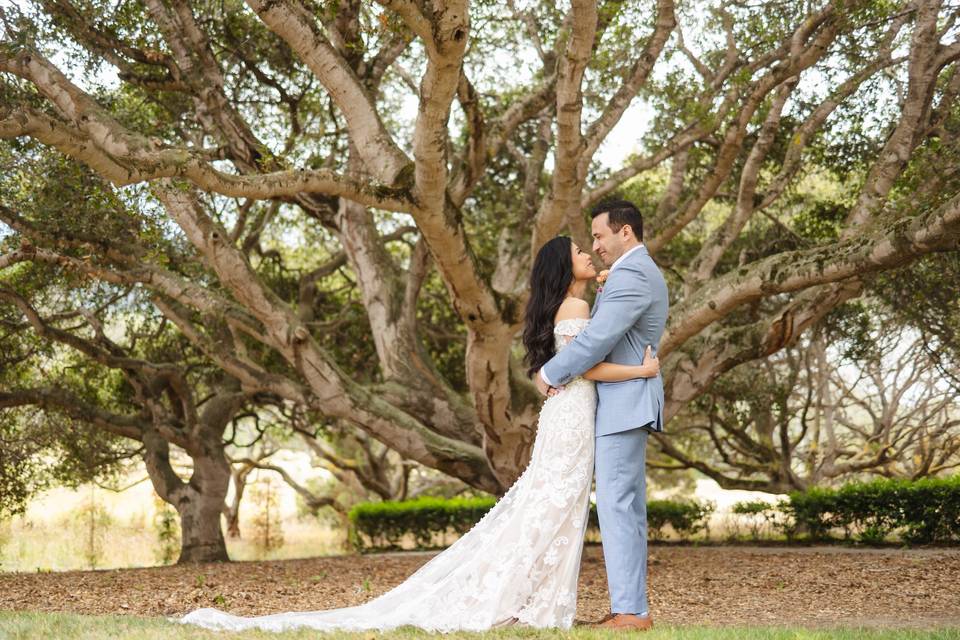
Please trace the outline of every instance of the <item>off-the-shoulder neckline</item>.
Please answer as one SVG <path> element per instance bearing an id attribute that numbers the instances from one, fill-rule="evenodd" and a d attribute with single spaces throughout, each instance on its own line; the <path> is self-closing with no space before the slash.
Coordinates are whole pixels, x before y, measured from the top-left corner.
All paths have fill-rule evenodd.
<path id="1" fill-rule="evenodd" d="M 563 323 L 569 323 L 577 325 L 581 323 L 589 323 L 590 319 L 588 318 L 566 318 L 555 323 L 554 331 L 560 328 Z"/>

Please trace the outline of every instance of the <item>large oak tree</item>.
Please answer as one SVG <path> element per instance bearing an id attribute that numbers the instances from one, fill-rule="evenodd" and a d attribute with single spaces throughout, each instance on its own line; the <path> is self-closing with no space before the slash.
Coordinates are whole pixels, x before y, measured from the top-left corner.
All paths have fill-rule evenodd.
<path id="1" fill-rule="evenodd" d="M 245 394 L 266 394 L 362 430 L 408 458 L 497 493 L 517 478 L 530 452 L 540 399 L 520 368 L 516 344 L 531 257 L 546 240 L 564 231 L 586 246 L 585 209 L 606 196 L 631 187 L 647 213 L 644 241 L 671 281 L 671 314 L 661 346 L 668 421 L 732 367 L 779 352 L 836 307 L 861 294 L 874 274 L 907 265 L 925 253 L 960 250 L 960 197 L 956 182 L 960 45 L 953 12 L 940 1 L 755 3 L 593 2 L 550 3 L 383 0 L 379 3 L 291 0 L 234 2 L 37 0 L 21 11 L 5 10 L 0 57 L 0 137 L 16 142 L 24 163 L 51 147 L 115 190 L 132 217 L 162 214 L 187 247 L 173 263 L 145 228 L 78 239 L 22 201 L 7 203 L 1 217 L 10 229 L 0 269 L 28 262 L 141 292 Z M 329 305 L 345 279 L 355 283 L 376 360 L 374 371 L 345 359 L 339 311 Z M 465 342 L 458 372 L 422 318 L 431 280 L 441 282 Z M 638 113 L 652 114 L 633 156 L 613 171 L 601 162 L 605 142 Z M 830 210 L 807 182 L 820 173 L 844 188 Z M 69 62 L 71 51 L 93 71 L 117 80 L 100 83 Z M 809 221 L 834 223 L 834 233 L 809 232 Z M 667 436 L 657 441 L 665 453 L 683 454 Z"/>

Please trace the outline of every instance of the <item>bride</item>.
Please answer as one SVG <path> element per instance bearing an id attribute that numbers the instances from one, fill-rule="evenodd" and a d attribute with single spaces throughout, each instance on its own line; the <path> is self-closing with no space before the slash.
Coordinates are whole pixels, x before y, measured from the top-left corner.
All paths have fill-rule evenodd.
<path id="1" fill-rule="evenodd" d="M 617 381 L 658 375 L 659 363 L 648 348 L 642 365 L 632 366 L 600 363 L 543 403 L 531 458 L 524 472 L 497 503 L 467 534 L 429 561 L 396 588 L 360 606 L 322 611 L 292 612 L 255 617 L 238 617 L 210 608 L 195 610 L 178 621 L 205 627 L 232 630 L 255 628 L 277 632 L 303 626 L 319 630 L 384 630 L 409 625 L 432 631 L 481 630 L 515 624 L 536 627 L 572 627 L 576 607 L 577 585 L 593 475 L 596 396 L 593 381 Z M 589 256 L 567 237 L 559 236 L 546 243 L 536 256 L 530 280 L 531 294 L 527 305 L 523 341 L 527 350 L 526 361 L 531 375 L 589 323 L 589 305 L 582 299 L 588 284 L 597 275 Z"/>

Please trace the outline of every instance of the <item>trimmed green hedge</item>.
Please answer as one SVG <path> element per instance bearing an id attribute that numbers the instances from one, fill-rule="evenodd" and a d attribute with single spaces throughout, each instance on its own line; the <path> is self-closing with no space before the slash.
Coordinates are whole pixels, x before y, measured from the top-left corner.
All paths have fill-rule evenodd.
<path id="1" fill-rule="evenodd" d="M 692 500 L 684 501 L 652 500 L 647 503 L 647 512 L 649 536 L 653 539 L 658 540 L 665 537 L 665 529 L 668 524 L 682 539 L 686 539 L 702 530 L 706 529 L 708 521 L 715 508 L 713 503 L 702 503 Z"/>
<path id="2" fill-rule="evenodd" d="M 362 503 L 350 510 L 351 540 L 356 547 L 362 550 L 399 548 L 404 538 L 410 536 L 418 548 L 434 548 L 445 544 L 447 535 L 465 533 L 493 507 L 495 499 L 491 497 L 449 499 L 424 497 L 413 500 L 398 502 Z M 655 539 L 664 538 L 668 524 L 681 538 L 686 538 L 703 529 L 713 509 L 713 504 L 701 504 L 694 501 L 677 502 L 662 500 L 649 501 L 647 508 L 650 536 Z M 595 530 L 599 527 L 595 504 L 591 506 L 587 527 Z"/>
<path id="3" fill-rule="evenodd" d="M 828 539 L 832 530 L 842 529 L 845 539 L 853 539 L 869 543 L 881 542 L 893 534 L 908 543 L 950 543 L 960 541 L 960 474 L 945 478 L 927 478 L 914 481 L 885 479 L 862 483 L 848 484 L 838 489 L 815 488 L 804 492 L 794 492 L 780 507 L 789 518 L 787 534 L 807 533 L 812 540 Z"/>
<path id="4" fill-rule="evenodd" d="M 417 546 L 421 548 L 431 548 L 437 546 L 436 537 L 446 533 L 464 534 L 494 506 L 495 500 L 491 497 L 449 499 L 428 497 L 423 497 L 412 500 L 360 503 L 349 512 L 351 527 L 351 541 L 359 548 L 399 548 L 404 535 L 412 535 Z"/>
<path id="5" fill-rule="evenodd" d="M 839 529 L 844 539 L 868 543 L 883 542 L 893 535 L 910 544 L 960 543 L 960 474 L 948 478 L 916 480 L 882 480 L 849 484 L 837 489 L 818 488 L 790 494 L 788 499 L 776 505 L 760 503 L 739 503 L 731 512 L 743 518 L 763 518 L 768 531 L 781 531 L 790 540 L 801 536 L 817 541 L 833 539 Z M 434 548 L 448 544 L 447 536 L 464 534 L 491 509 L 495 502 L 493 497 L 475 498 L 423 498 L 402 502 L 363 503 L 350 511 L 351 540 L 360 550 L 400 548 L 402 542 L 412 540 L 418 548 Z M 714 504 L 691 501 L 651 500 L 647 506 L 650 538 L 663 539 L 671 528 L 681 539 L 687 539 L 706 528 Z M 597 540 L 598 522 L 595 506 L 591 505 L 587 539 Z M 752 533 L 754 539 L 760 539 L 759 523 Z"/>

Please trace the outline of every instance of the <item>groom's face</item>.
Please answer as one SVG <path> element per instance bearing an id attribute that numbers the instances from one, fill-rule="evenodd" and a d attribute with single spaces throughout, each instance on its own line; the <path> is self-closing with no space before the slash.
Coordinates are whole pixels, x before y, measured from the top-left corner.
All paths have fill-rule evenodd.
<path id="1" fill-rule="evenodd" d="M 624 233 L 614 233 L 609 226 L 609 214 L 603 213 L 592 219 L 591 230 L 594 240 L 592 249 L 606 266 L 611 266 L 625 251 L 625 244 Z"/>

